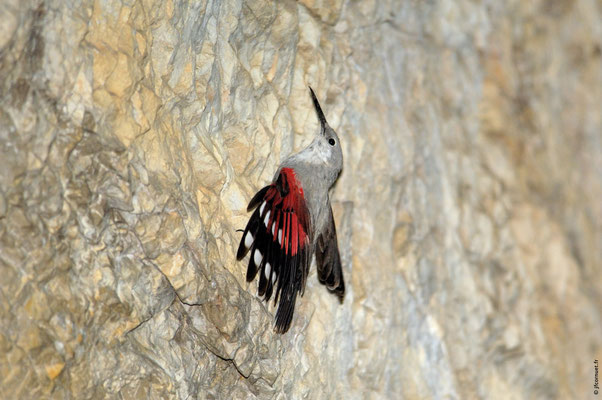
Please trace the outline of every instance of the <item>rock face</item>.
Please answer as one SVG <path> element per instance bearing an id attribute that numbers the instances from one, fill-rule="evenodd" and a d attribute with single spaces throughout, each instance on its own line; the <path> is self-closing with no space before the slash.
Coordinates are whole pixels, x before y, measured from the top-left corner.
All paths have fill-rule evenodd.
<path id="1" fill-rule="evenodd" d="M 236 399 L 259 398 L 405 398 L 585 398 L 593 393 L 593 359 L 602 357 L 602 73 L 602 10 L 596 0 L 568 1 L 309 1 L 0 0 L 0 398 L 169 398 Z M 255 283 L 245 283 L 245 263 L 235 261 L 235 249 L 248 216 L 245 207 L 252 194 L 270 180 L 281 158 L 309 143 L 318 126 L 306 85 L 315 87 L 329 121 L 341 136 L 346 166 L 332 194 L 348 291 L 343 306 L 317 282 L 314 265 L 289 333 L 280 337 L 272 332 L 274 309 L 255 298 Z"/>

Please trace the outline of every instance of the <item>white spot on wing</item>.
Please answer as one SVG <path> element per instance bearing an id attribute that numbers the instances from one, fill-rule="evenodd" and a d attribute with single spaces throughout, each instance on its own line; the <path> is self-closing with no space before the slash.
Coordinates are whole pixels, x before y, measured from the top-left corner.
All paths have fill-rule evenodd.
<path id="1" fill-rule="evenodd" d="M 252 245 L 254 239 L 251 233 L 249 232 L 247 232 L 245 236 L 244 245 L 247 249 L 248 248 Z"/>
<path id="2" fill-rule="evenodd" d="M 272 234 L 273 236 L 275 229 L 276 225 L 274 222 L 272 225 Z"/>
<path id="3" fill-rule="evenodd" d="M 270 214 L 270 212 L 272 211 L 268 210 L 264 219 L 264 223 L 267 228 L 269 222 Z"/>
<path id="4" fill-rule="evenodd" d="M 263 211 L 265 207 L 266 203 L 265 201 L 264 201 L 261 206 L 260 209 L 260 215 L 263 214 Z"/>
<path id="5" fill-rule="evenodd" d="M 260 265 L 263 257 L 259 250 L 255 249 L 254 256 L 254 261 L 256 265 Z"/>
<path id="6" fill-rule="evenodd" d="M 271 267 L 270 263 L 268 261 L 265 266 L 264 274 L 266 278 L 267 279 L 269 280 L 270 279 Z"/>
<path id="7" fill-rule="evenodd" d="M 279 244 L 282 244 L 282 229 L 279 229 L 278 234 L 278 238 Z"/>

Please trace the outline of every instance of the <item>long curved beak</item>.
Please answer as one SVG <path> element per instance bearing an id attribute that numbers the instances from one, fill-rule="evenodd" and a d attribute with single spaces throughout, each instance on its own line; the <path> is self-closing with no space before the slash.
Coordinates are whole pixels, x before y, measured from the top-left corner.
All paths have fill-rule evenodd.
<path id="1" fill-rule="evenodd" d="M 310 87 L 309 87 L 314 106 L 319 120 L 321 125 L 321 134 L 324 134 L 326 127 L 328 124 L 316 96 L 312 88 Z"/>

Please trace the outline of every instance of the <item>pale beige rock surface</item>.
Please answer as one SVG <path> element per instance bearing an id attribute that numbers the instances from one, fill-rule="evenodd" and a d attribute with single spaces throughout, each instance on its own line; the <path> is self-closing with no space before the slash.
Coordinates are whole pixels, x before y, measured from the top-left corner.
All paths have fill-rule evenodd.
<path id="1" fill-rule="evenodd" d="M 593 360 L 602 358 L 602 64 L 602 10 L 598 1 L 345 1 L 339 0 L 267 1 L 0 0 L 0 398 L 245 399 L 249 398 L 560 399 L 593 397 Z M 255 284 L 245 283 L 245 264 L 235 262 L 235 249 L 248 215 L 244 209 L 253 192 L 268 182 L 281 158 L 307 144 L 318 127 L 306 87 L 315 87 L 329 120 L 342 138 L 345 168 L 332 194 L 348 291 L 343 306 L 319 284 L 313 271 L 290 330 L 284 337 L 272 333 L 273 310 L 255 298 Z"/>

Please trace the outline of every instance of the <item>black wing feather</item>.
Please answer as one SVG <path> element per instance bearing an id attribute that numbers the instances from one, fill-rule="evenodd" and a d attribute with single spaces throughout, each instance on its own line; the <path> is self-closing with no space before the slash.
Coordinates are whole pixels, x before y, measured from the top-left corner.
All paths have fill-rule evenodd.
<path id="1" fill-rule="evenodd" d="M 298 183 L 294 179 L 294 173 L 288 171 L 280 174 L 276 182 L 260 190 L 249 203 L 248 211 L 255 209 L 243 233 L 237 253 L 237 259 L 242 259 L 250 250 L 250 255 L 246 278 L 248 282 L 254 280 L 259 272 L 258 293 L 267 303 L 274 294 L 274 303 L 279 305 L 276 312 L 274 330 L 278 333 L 284 333 L 290 328 L 298 292 L 303 293 L 309 268 L 310 252 L 310 239 L 308 235 L 309 227 L 304 221 L 309 221 L 309 215 L 302 196 L 293 198 L 289 196 L 300 196 L 298 191 L 292 191 Z M 292 249 L 294 240 L 296 249 Z"/>

